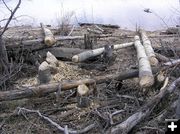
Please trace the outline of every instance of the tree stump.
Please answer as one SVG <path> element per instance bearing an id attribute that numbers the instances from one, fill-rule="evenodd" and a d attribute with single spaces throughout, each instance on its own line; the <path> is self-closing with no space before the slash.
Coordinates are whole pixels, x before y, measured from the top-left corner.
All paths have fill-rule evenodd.
<path id="1" fill-rule="evenodd" d="M 50 82 L 51 80 L 51 73 L 49 65 L 46 61 L 45 61 L 41 63 L 38 69 L 38 78 L 39 84 L 46 84 Z"/>
<path id="2" fill-rule="evenodd" d="M 88 98 L 89 92 L 89 88 L 84 84 L 82 84 L 78 86 L 77 91 L 77 104 L 78 102 L 77 106 L 80 108 L 85 108 L 89 106 L 90 104 L 90 99 Z"/>

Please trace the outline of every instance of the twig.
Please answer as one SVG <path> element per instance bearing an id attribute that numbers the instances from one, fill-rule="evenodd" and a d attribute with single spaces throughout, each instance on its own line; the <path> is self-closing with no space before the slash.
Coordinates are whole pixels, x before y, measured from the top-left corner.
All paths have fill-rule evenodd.
<path id="1" fill-rule="evenodd" d="M 10 16 L 4 28 L 0 34 L 1 37 L 7 29 L 7 28 L 15 13 L 19 7 L 21 3 L 21 0 L 19 0 L 19 1 L 14 10 L 12 11 Z"/>
<path id="2" fill-rule="evenodd" d="M 8 6 L 4 0 L 2 0 L 3 3 L 10 12 L 12 13 L 12 11 Z"/>
<path id="3" fill-rule="evenodd" d="M 71 35 L 74 30 L 75 27 L 74 24 L 71 30 L 68 35 L 69 37 Z"/>
<path id="4" fill-rule="evenodd" d="M 38 111 L 40 110 L 32 110 L 24 108 L 19 107 L 17 108 L 18 110 L 18 115 L 22 114 L 22 112 L 31 113 L 35 113 L 40 117 L 48 122 L 53 126 L 57 128 L 59 131 L 63 131 L 63 132 L 67 131 L 69 133 L 74 134 L 78 134 L 87 132 L 95 127 L 95 123 L 88 126 L 83 129 L 79 130 L 69 130 L 71 129 L 67 130 L 67 128 L 64 128 L 60 126 L 60 125 L 53 121 L 49 118 L 43 115 Z"/>
<path id="5" fill-rule="evenodd" d="M 113 134 L 118 133 L 127 134 L 130 130 L 131 132 L 131 129 L 139 123 L 152 112 L 155 107 L 160 101 L 163 97 L 173 92 L 180 82 L 180 77 L 173 82 L 172 83 L 168 88 L 164 88 L 164 85 L 162 90 L 160 90 L 159 94 L 158 94 L 155 96 L 149 101 L 138 111 L 132 115 L 127 119 L 121 123 L 115 126 L 111 129 L 111 133 Z"/>

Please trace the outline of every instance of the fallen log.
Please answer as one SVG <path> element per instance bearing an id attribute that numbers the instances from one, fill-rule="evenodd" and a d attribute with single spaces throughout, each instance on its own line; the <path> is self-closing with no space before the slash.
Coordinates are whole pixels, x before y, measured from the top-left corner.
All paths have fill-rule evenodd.
<path id="1" fill-rule="evenodd" d="M 163 88 L 161 88 L 160 92 L 150 100 L 141 108 L 135 113 L 128 118 L 126 120 L 119 124 L 111 128 L 111 134 L 117 134 L 121 133 L 122 134 L 126 134 L 131 131 L 133 127 L 134 127 L 139 123 L 146 117 L 149 116 L 155 107 L 161 100 L 161 99 L 170 94 L 180 85 L 178 85 L 180 82 L 180 77 L 177 79 L 167 88 L 163 86 Z"/>
<path id="2" fill-rule="evenodd" d="M 47 46 L 51 46 L 55 44 L 56 42 L 55 38 L 52 32 L 50 31 L 52 30 L 50 30 L 43 25 L 43 23 L 40 23 L 40 24 L 45 36 L 44 38 L 44 42 Z"/>
<path id="3" fill-rule="evenodd" d="M 78 48 L 72 48 L 58 47 L 50 47 L 52 48 L 48 48 L 41 50 L 39 50 L 38 53 L 43 57 L 45 57 L 47 52 L 49 51 L 50 52 L 57 58 L 63 58 L 71 60 L 74 55 L 81 53 L 85 51 L 86 51 L 86 50 Z"/>
<path id="4" fill-rule="evenodd" d="M 135 41 L 135 47 L 137 52 L 137 56 L 139 68 L 139 84 L 142 88 L 151 87 L 154 83 L 154 79 L 151 68 L 150 63 L 147 56 L 146 55 L 145 50 L 143 46 L 140 41 L 139 36 L 136 36 L 134 37 Z"/>
<path id="5" fill-rule="evenodd" d="M 100 55 L 104 52 L 105 48 L 104 50 L 104 46 L 103 48 L 98 48 L 93 50 L 89 50 L 73 56 L 72 59 L 73 62 L 81 62 L 93 57 Z M 128 43 L 120 44 L 113 45 L 114 50 L 115 50 L 131 46 L 133 46 L 134 43 L 132 42 Z"/>
<path id="6" fill-rule="evenodd" d="M 14 50 L 16 48 L 21 48 L 21 46 L 24 51 L 24 49 L 33 50 L 37 50 L 46 48 L 49 47 L 44 44 L 44 39 L 40 38 L 36 39 L 30 40 L 26 40 L 13 42 L 13 46 L 12 44 L 6 44 L 7 50 L 11 50 L 10 49 Z M 70 40 L 84 40 L 84 36 L 55 36 L 55 40 L 57 41 L 56 43 L 58 44 L 60 42 Z M 93 35 L 93 37 L 100 38 L 104 38 L 112 36 L 113 35 L 109 34 L 107 35 Z"/>
<path id="7" fill-rule="evenodd" d="M 145 49 L 146 54 L 149 59 L 151 65 L 153 66 L 157 66 L 158 64 L 158 59 L 157 61 L 156 56 L 153 49 L 151 45 L 151 43 L 146 34 L 145 31 L 144 32 L 141 28 L 140 31 L 139 30 L 141 36 L 142 42 Z"/>
<path id="8" fill-rule="evenodd" d="M 117 29 L 121 27 L 117 25 L 107 24 L 103 24 L 89 23 L 77 23 L 81 26 L 91 26 L 95 25 L 107 28 L 113 28 Z"/>
<path id="9" fill-rule="evenodd" d="M 101 31 L 94 29 L 87 28 L 87 30 L 89 33 L 98 34 L 102 34 L 102 31 Z"/>
<path id="10" fill-rule="evenodd" d="M 60 85 L 61 85 L 61 91 L 69 90 L 75 88 L 77 88 L 77 86 L 83 84 L 90 85 L 95 83 L 98 84 L 104 83 L 113 80 L 123 80 L 131 78 L 138 77 L 138 70 L 134 70 L 126 72 L 125 72 L 112 75 L 99 76 L 92 79 L 86 79 L 75 81 L 66 82 L 58 83 L 52 83 L 48 84 L 40 85 L 29 87 L 23 87 L 15 88 L 14 90 L 8 91 L 0 91 L 0 102 L 3 101 L 7 101 L 20 99 L 33 97 L 37 97 L 43 96 L 50 93 L 59 91 L 58 90 Z M 153 71 L 153 73 L 157 73 L 157 72 L 159 69 L 158 68 L 154 68 Z"/>

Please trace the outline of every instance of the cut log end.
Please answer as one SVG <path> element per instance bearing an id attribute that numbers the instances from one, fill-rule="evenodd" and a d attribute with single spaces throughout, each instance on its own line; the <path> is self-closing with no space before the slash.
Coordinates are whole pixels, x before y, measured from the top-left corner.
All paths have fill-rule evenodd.
<path id="1" fill-rule="evenodd" d="M 46 55 L 46 59 L 47 63 L 48 63 L 53 66 L 56 67 L 58 66 L 58 60 L 57 59 L 53 54 L 48 51 Z"/>
<path id="2" fill-rule="evenodd" d="M 149 60 L 151 65 L 154 66 L 158 66 L 159 61 L 158 61 L 156 57 L 150 57 Z"/>
<path id="3" fill-rule="evenodd" d="M 157 76 L 157 82 L 161 83 L 164 82 L 165 78 L 166 78 L 163 72 L 160 72 Z"/>
<path id="4" fill-rule="evenodd" d="M 53 46 L 56 42 L 57 41 L 53 38 L 55 37 L 45 37 L 44 42 L 47 46 Z"/>
<path id="5" fill-rule="evenodd" d="M 86 85 L 82 84 L 83 85 L 79 85 L 77 89 L 78 95 L 83 96 L 87 95 L 89 91 L 89 89 Z"/>
<path id="6" fill-rule="evenodd" d="M 154 82 L 154 77 L 153 76 L 145 75 L 141 77 L 139 81 L 139 83 L 140 87 L 145 88 L 147 88 L 153 86 Z"/>
<path id="7" fill-rule="evenodd" d="M 72 58 L 72 61 L 75 62 L 79 62 L 79 58 L 78 55 L 74 55 Z"/>

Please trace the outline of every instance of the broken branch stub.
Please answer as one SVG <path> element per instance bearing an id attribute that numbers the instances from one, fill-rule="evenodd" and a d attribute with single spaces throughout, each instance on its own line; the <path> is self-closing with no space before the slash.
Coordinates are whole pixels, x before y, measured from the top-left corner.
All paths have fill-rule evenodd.
<path id="1" fill-rule="evenodd" d="M 53 46 L 56 42 L 56 40 L 52 32 L 50 31 L 52 30 L 50 30 L 43 25 L 43 23 L 40 23 L 41 26 L 45 36 L 44 39 L 44 43 L 48 46 Z"/>
<path id="2" fill-rule="evenodd" d="M 134 37 L 135 41 L 136 42 L 134 42 L 137 53 L 138 62 L 139 66 L 139 83 L 142 88 L 151 87 L 154 83 L 154 79 L 151 68 L 148 58 L 146 55 L 145 50 L 143 46 L 140 41 L 139 36 L 136 36 Z"/>
<path id="3" fill-rule="evenodd" d="M 158 65 L 158 61 L 156 57 L 155 53 L 151 45 L 151 43 L 146 34 L 145 31 L 144 32 L 141 28 L 140 31 L 139 30 L 142 39 L 143 45 L 145 49 L 146 54 L 148 57 L 151 65 L 153 66 L 157 66 Z"/>
<path id="4" fill-rule="evenodd" d="M 51 75 L 50 68 L 47 62 L 45 61 L 41 63 L 38 69 L 38 80 L 40 84 L 42 84 L 49 83 L 51 80 Z"/>

